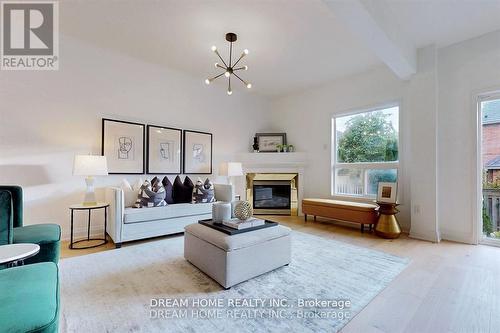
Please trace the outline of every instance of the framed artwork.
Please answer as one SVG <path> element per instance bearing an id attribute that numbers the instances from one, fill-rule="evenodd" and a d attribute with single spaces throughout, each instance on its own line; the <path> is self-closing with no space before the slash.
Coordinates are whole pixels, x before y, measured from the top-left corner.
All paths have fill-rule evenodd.
<path id="1" fill-rule="evenodd" d="M 211 133 L 184 130 L 183 135 L 184 133 L 183 145 L 184 149 L 183 158 L 183 166 L 184 174 L 212 174 L 212 149 L 213 137 Z"/>
<path id="2" fill-rule="evenodd" d="M 101 152 L 103 156 L 106 156 L 107 160 L 109 174 L 143 174 L 145 162 L 144 156 L 145 124 L 102 118 L 102 139 Z"/>
<path id="3" fill-rule="evenodd" d="M 287 145 L 286 138 L 286 133 L 256 133 L 256 135 L 259 147 L 259 152 L 278 152 L 277 145 Z"/>
<path id="4" fill-rule="evenodd" d="M 182 138 L 182 130 L 178 129 L 151 125 L 147 125 L 147 146 L 146 150 L 147 172 L 149 174 L 181 174 L 181 160 Z"/>
<path id="5" fill-rule="evenodd" d="M 396 203 L 397 197 L 397 183 L 393 182 L 379 182 L 378 185 L 377 200 L 378 202 L 387 203 Z"/>

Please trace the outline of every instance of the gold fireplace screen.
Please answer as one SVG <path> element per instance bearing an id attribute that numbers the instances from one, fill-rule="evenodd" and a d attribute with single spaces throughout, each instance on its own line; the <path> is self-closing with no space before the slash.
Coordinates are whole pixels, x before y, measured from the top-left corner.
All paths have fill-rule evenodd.
<path id="1" fill-rule="evenodd" d="M 254 209 L 254 214 L 267 214 L 271 215 L 273 214 L 298 216 L 298 173 L 246 173 L 246 195 L 247 201 L 249 201 L 253 209 L 253 192 L 254 182 L 268 181 L 271 182 L 289 182 L 291 191 L 290 192 L 290 209 Z"/>

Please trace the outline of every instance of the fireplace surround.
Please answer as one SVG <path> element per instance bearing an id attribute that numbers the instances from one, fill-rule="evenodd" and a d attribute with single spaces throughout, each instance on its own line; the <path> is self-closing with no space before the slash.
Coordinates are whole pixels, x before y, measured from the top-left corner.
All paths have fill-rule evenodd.
<path id="1" fill-rule="evenodd" d="M 284 215 L 289 215 L 298 216 L 298 173 L 246 173 L 246 191 L 247 199 L 251 204 L 255 215 L 263 214 Z"/>

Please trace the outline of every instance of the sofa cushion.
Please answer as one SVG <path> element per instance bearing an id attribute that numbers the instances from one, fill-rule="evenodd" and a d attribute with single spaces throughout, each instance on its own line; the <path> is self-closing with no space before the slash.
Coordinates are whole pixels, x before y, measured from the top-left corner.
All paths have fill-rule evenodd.
<path id="1" fill-rule="evenodd" d="M 11 244 L 13 239 L 13 216 L 12 211 L 13 213 L 12 196 L 10 191 L 4 190 L 0 190 L 0 245 Z"/>
<path id="2" fill-rule="evenodd" d="M 196 203 L 207 203 L 214 202 L 215 200 L 215 192 L 213 183 L 207 178 L 204 183 L 201 179 L 198 179 L 194 188 L 193 195 L 193 202 Z"/>
<path id="3" fill-rule="evenodd" d="M 185 204 L 175 204 L 162 207 L 155 207 L 144 209 L 125 208 L 124 213 L 124 222 L 125 224 L 167 219 L 187 216 L 191 216 L 211 214 L 212 210 L 212 203 L 200 204 L 183 203 Z"/>
<path id="4" fill-rule="evenodd" d="M 120 187 L 122 190 L 124 194 L 124 201 L 125 207 L 133 207 L 136 202 L 138 195 L 138 191 L 134 190 L 132 186 L 130 184 L 127 179 L 123 179 L 120 185 Z"/>
<path id="5" fill-rule="evenodd" d="M 174 181 L 173 188 L 173 198 L 175 203 L 188 203 L 192 202 L 192 197 L 194 186 L 193 182 L 191 180 L 187 175 L 182 183 L 179 176 L 177 176 Z"/>
<path id="6" fill-rule="evenodd" d="M 167 204 L 173 204 L 175 203 L 173 197 L 173 185 L 166 175 L 162 181 L 163 186 L 165 189 L 166 197 L 165 195 L 165 200 Z"/>
<path id="7" fill-rule="evenodd" d="M 228 252 L 252 246 L 282 237 L 290 235 L 291 229 L 280 225 L 234 235 L 229 235 L 203 225 L 198 223 L 194 224 L 191 224 L 185 227 L 185 231 L 196 237 L 205 241 Z"/>
<path id="8" fill-rule="evenodd" d="M 60 253 L 60 243 L 61 229 L 59 225 L 55 224 L 37 224 L 35 225 L 30 225 L 13 229 L 13 243 L 34 243 L 40 245 L 40 250 L 38 254 L 25 260 L 25 264 L 29 264 L 33 263 L 51 261 L 58 264 Z"/>
<path id="9" fill-rule="evenodd" d="M 0 271 L 0 310 L 1 332 L 58 332 L 59 302 L 59 292 L 58 269 L 57 264 L 46 262 L 5 269 Z"/>
<path id="10" fill-rule="evenodd" d="M 153 184 L 146 180 L 142 186 L 139 192 L 137 200 L 135 206 L 137 208 L 145 208 L 165 206 L 167 205 L 165 201 L 165 190 L 159 181 L 155 176 L 156 182 Z"/>

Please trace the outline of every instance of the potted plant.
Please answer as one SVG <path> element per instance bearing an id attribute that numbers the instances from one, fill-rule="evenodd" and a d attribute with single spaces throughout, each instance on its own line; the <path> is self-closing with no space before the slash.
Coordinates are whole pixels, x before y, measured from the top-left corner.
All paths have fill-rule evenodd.
<path id="1" fill-rule="evenodd" d="M 288 150 L 288 145 L 284 144 L 286 145 L 283 145 L 283 152 L 287 152 Z"/>
<path id="2" fill-rule="evenodd" d="M 288 145 L 288 152 L 294 152 L 295 150 L 295 149 L 294 145 Z"/>
<path id="3" fill-rule="evenodd" d="M 285 146 L 281 144 L 277 144 L 279 145 L 276 145 L 277 152 L 282 152 L 282 151 L 284 147 Z"/>

